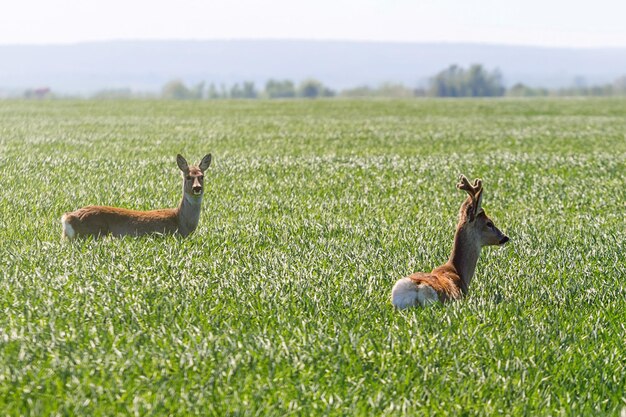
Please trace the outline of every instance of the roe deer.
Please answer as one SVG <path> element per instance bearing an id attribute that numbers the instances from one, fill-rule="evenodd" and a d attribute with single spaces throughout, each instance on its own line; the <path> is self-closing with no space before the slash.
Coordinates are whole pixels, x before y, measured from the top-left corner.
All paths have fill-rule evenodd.
<path id="1" fill-rule="evenodd" d="M 61 219 L 63 230 L 62 236 L 71 239 L 78 237 L 91 236 L 97 237 L 109 234 L 118 237 L 127 235 L 136 236 L 154 233 L 173 234 L 177 233 L 185 237 L 192 233 L 197 227 L 199 220 L 204 188 L 204 174 L 211 162 L 211 154 L 207 154 L 202 160 L 198 166 L 189 166 L 185 158 L 178 154 L 177 163 L 183 175 L 183 196 L 178 208 L 141 211 L 105 206 L 87 206 L 72 212 L 65 213 Z"/>
<path id="2" fill-rule="evenodd" d="M 396 282 L 392 290 L 391 300 L 394 307 L 401 309 L 418 305 L 423 306 L 432 303 L 459 299 L 467 293 L 469 285 L 474 274 L 478 258 L 482 247 L 490 245 L 502 245 L 509 241 L 508 237 L 499 230 L 481 208 L 482 192 L 482 182 L 477 178 L 472 186 L 465 176 L 461 175 L 457 187 L 469 195 L 461 206 L 452 251 L 448 262 L 436 268 L 430 273 L 415 273 Z"/>

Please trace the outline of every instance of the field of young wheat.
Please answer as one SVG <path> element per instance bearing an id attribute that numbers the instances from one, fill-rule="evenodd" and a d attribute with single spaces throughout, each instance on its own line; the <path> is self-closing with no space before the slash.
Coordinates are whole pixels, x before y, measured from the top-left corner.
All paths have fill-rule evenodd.
<path id="1" fill-rule="evenodd" d="M 223 102 L 104 101 L 0 102 L 0 415 L 54 415 L 277 415 L 619 415 L 626 401 L 626 100 L 470 100 Z M 483 208 L 511 240 L 505 247 L 483 249 L 468 297 L 457 303 L 394 312 L 388 297 L 395 280 L 412 272 L 429 270 L 448 259 L 459 207 L 466 196 L 454 187 L 459 173 L 484 180 Z M 61 241 L 61 214 L 92 203 L 146 209 L 177 206 L 182 194 L 176 153 L 195 163 L 208 152 L 212 154 L 199 228 L 189 238 L 159 237 Z"/>

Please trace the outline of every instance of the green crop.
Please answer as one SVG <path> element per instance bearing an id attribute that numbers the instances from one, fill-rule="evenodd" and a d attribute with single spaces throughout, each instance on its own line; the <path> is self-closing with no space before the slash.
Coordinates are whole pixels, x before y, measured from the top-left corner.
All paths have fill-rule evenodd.
<path id="1" fill-rule="evenodd" d="M 498 100 L 229 101 L 223 102 L 109 101 L 0 101 L 0 415 L 141 415 L 390 415 L 619 415 L 626 406 L 626 101 L 618 99 Z M 484 180 L 483 208 L 511 240 L 505 247 L 483 249 L 467 299 L 441 306 L 394 311 L 388 298 L 395 280 L 416 271 L 428 271 L 448 259 L 458 211 L 465 195 L 454 187 L 459 173 Z M 194 162 L 210 151 L 214 159 L 206 175 L 206 191 L 199 228 L 189 238 L 159 237 L 61 241 L 61 214 L 92 203 L 140 209 L 175 207 L 181 197 L 177 152 Z"/>

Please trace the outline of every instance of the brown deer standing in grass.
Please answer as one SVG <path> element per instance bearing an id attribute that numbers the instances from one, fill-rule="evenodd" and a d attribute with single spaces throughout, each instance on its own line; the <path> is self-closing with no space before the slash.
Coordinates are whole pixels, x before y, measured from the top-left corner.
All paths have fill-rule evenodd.
<path id="1" fill-rule="evenodd" d="M 211 162 L 211 155 L 207 153 L 198 166 L 189 166 L 185 158 L 178 154 L 177 163 L 183 175 L 183 197 L 177 208 L 142 211 L 104 206 L 89 206 L 64 214 L 61 219 L 63 230 L 62 236 L 71 239 L 78 237 L 92 236 L 97 237 L 109 234 L 118 237 L 129 235 L 136 236 L 155 233 L 170 234 L 179 234 L 185 237 L 192 233 L 198 226 L 204 189 L 204 173 L 208 168 Z"/>
<path id="2" fill-rule="evenodd" d="M 459 299 L 467 293 L 469 285 L 474 274 L 477 262 L 482 247 L 490 245 L 502 245 L 509 241 L 508 237 L 499 230 L 481 208 L 482 192 L 482 183 L 480 179 L 475 179 L 473 186 L 462 174 L 456 187 L 468 193 L 468 198 L 461 206 L 455 235 L 453 248 L 448 262 L 436 268 L 430 273 L 415 273 L 396 282 L 392 290 L 392 304 L 397 308 L 401 309 L 414 306 Z"/>

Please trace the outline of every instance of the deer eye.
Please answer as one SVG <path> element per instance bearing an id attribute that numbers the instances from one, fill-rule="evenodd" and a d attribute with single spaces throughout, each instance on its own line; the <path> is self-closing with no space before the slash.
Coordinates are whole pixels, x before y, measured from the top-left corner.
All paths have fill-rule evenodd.
<path id="1" fill-rule="evenodd" d="M 487 227 L 492 228 L 494 227 L 494 224 L 491 222 L 487 222 L 486 225 Z"/>

